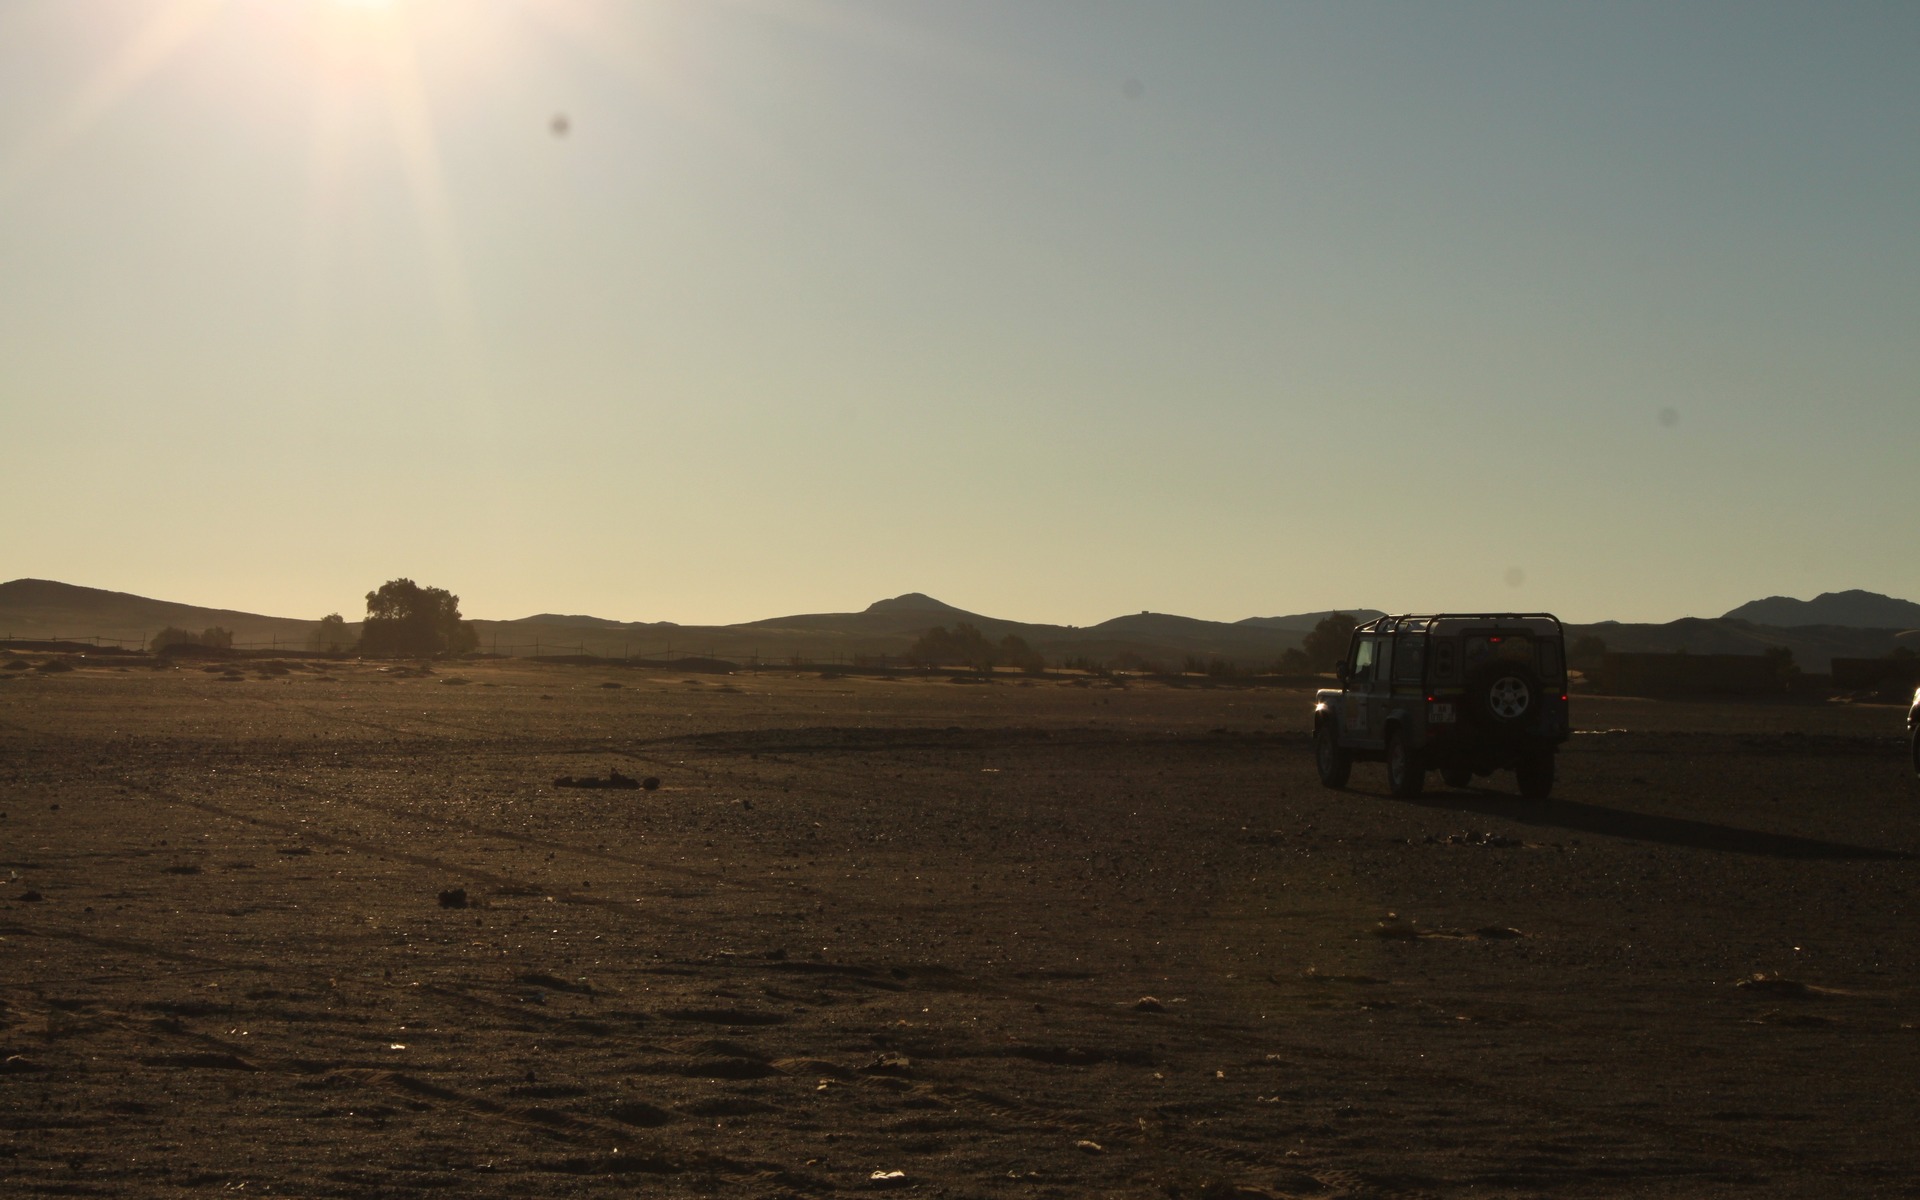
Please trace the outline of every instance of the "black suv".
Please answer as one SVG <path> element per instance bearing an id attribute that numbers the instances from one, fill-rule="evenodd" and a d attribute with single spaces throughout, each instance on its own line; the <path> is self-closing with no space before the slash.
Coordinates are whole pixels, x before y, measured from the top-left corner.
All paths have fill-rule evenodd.
<path id="1" fill-rule="evenodd" d="M 1551 614 L 1433 614 L 1382 617 L 1356 627 L 1347 658 L 1336 668 L 1340 686 L 1316 693 L 1314 729 L 1318 771 L 1325 786 L 1344 788 L 1355 760 L 1386 762 L 1391 793 L 1407 798 L 1421 793 L 1426 770 L 1438 769 L 1448 786 L 1461 787 L 1500 768 L 1515 771 L 1521 796 L 1544 800 L 1553 788 L 1556 748 L 1569 737 L 1565 643 L 1563 624 Z"/>

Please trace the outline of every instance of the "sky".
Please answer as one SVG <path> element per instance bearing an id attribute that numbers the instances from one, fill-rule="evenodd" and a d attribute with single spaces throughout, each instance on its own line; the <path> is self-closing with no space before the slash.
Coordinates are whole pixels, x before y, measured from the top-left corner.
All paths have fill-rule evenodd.
<path id="1" fill-rule="evenodd" d="M 1713 616 L 1753 598 L 1859 588 L 1920 599 L 1915 507 L 1920 483 L 1920 4 L 1899 2 L 1135 3 L 1124 0 L 0 0 L 0 578 L 36 577 L 277 616 L 362 615 L 364 593 L 399 575 L 457 592 L 470 618 L 556 612 L 704 625 L 860 607 L 911 590 L 1004 619 L 1084 625 L 1142 609 L 1219 620 L 1361 606 L 1397 611 L 1547 609 L 1575 622 Z"/>

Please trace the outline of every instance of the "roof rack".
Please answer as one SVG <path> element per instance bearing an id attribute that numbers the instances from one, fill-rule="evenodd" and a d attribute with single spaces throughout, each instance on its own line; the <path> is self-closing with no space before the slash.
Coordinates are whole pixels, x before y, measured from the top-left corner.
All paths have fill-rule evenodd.
<path id="1" fill-rule="evenodd" d="M 1397 630 L 1407 623 L 1416 622 L 1430 623 L 1442 620 L 1470 622 L 1481 621 L 1497 622 L 1504 621 L 1550 621 L 1555 629 L 1564 636 L 1564 623 L 1554 614 L 1542 612 L 1437 612 L 1433 613 L 1409 613 L 1383 616 L 1357 625 L 1356 629 L 1371 632 L 1388 632 Z"/>

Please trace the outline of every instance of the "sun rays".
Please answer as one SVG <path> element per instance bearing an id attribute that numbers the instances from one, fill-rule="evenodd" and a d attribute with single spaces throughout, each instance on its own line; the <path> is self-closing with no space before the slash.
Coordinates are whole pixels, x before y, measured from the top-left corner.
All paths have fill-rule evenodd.
<path id="1" fill-rule="evenodd" d="M 357 94 L 370 89 L 385 112 L 388 139 L 408 184 L 423 241 L 435 273 L 437 297 L 449 322 L 462 323 L 467 305 L 451 205 L 448 200 L 432 108 L 420 70 L 409 5 L 396 0 L 307 0 L 288 4 L 275 19 L 297 23 L 305 39 L 312 108 L 310 207 L 322 216 L 343 185 L 342 110 L 367 98 Z M 0 211 L 115 111 L 138 101 L 139 90 L 183 54 L 223 16 L 243 16 L 234 0 L 168 0 L 142 11 L 143 19 L 103 52 L 101 66 L 78 84 L 69 98 L 0 157 Z M 252 97 L 236 96 L 236 105 L 247 105 Z"/>
<path id="2" fill-rule="evenodd" d="M 153 11 L 146 21 L 111 54 L 99 70 L 81 86 L 69 101 L 37 131 L 32 131 L 11 154 L 0 155 L 0 207 L 50 162 L 122 102 L 145 80 L 163 65 L 227 4 L 227 0 L 172 0 Z"/>
<path id="3" fill-rule="evenodd" d="M 347 110 L 367 100 L 366 91 L 383 114 L 389 146 L 405 180 L 423 250 L 432 271 L 436 301 L 448 335 L 466 354 L 472 351 L 471 304 L 453 208 L 449 198 L 433 106 L 422 74 L 416 33 L 405 6 L 386 0 L 326 0 L 329 10 L 314 15 L 316 72 L 312 87 L 313 128 L 310 149 L 311 204 L 315 219 L 307 234 L 318 241 L 322 259 L 334 216 L 332 203 L 347 187 Z"/>
<path id="4" fill-rule="evenodd" d="M 143 148 L 219 146 L 224 158 L 201 159 L 189 170 L 279 171 L 278 157 L 291 158 L 298 188 L 285 219 L 285 238 L 295 251 L 287 280 L 303 355 L 321 362 L 341 321 L 356 221 L 376 189 L 398 181 L 414 247 L 382 263 L 397 287 L 404 271 L 419 269 L 444 342 L 479 410 L 485 410 L 484 350 L 470 242 L 489 180 L 472 174 L 474 161 L 511 162 L 515 137 L 550 135 L 576 163 L 618 152 L 643 182 L 651 159 L 633 152 L 658 131 L 692 132 L 711 160 L 743 169 L 822 220 L 841 220 L 842 196 L 798 183 L 810 177 L 806 159 L 742 105 L 720 78 L 741 46 L 753 54 L 782 53 L 793 39 L 831 39 L 906 58 L 926 53 L 876 14 L 821 0 L 748 0 L 653 8 L 580 0 L 111 0 L 82 17 L 54 2 L 28 11 L 61 26 L 76 69 L 0 152 L 0 214 L 62 173 L 94 137 L 121 136 L 148 98 L 193 95 L 192 124 L 147 128 Z M 499 116 L 503 94 L 523 105 L 526 125 L 517 132 L 476 124 L 478 111 Z M 256 137 L 264 111 L 285 124 L 273 142 Z"/>

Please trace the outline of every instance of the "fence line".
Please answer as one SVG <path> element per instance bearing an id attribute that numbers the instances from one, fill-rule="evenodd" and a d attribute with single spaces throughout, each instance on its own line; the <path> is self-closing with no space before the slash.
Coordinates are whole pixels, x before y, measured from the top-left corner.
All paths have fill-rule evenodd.
<path id="1" fill-rule="evenodd" d="M 656 647 L 638 647 L 626 642 L 618 653 L 580 641 L 556 644 L 537 640 L 527 644 L 490 642 L 484 652 L 490 656 L 513 658 L 590 657 L 613 662 L 652 661 L 698 658 L 732 661 L 744 666 L 786 665 L 791 667 L 872 665 L 886 667 L 910 665 L 906 656 L 838 653 L 816 654 L 795 653 L 769 658 L 756 649 L 745 653 L 723 652 L 708 648 L 697 651 L 669 643 Z M 0 646 L 16 642 L 85 644 L 100 648 L 147 651 L 153 635 L 133 639 L 103 635 L 34 634 L 25 636 L 9 633 L 0 636 Z M 307 639 L 273 639 L 254 641 L 234 640 L 220 649 L 357 656 L 351 649 L 334 650 L 315 647 Z"/>
<path id="2" fill-rule="evenodd" d="M 488 642 L 483 652 L 489 657 L 525 659 L 592 658 L 609 664 L 668 663 L 695 657 L 731 663 L 744 669 L 829 670 L 855 671 L 876 669 L 884 671 L 919 669 L 965 673 L 973 668 L 963 664 L 928 665 L 904 654 L 854 652 L 843 650 L 810 653 L 795 651 L 769 656 L 757 648 L 741 653 L 680 647 L 671 642 L 652 648 L 624 643 L 618 653 L 594 649 L 584 640 L 555 644 L 536 639 L 531 644 Z M 1149 675 L 1160 676 L 1213 675 L 1217 672 L 1195 667 L 1196 660 L 1190 656 L 1185 670 L 1097 663 L 1076 654 L 1045 662 L 1042 669 L 1119 676 Z M 0 648 L 12 643 L 65 643 L 146 653 L 153 635 L 135 640 L 105 635 L 36 635 L 23 637 L 10 633 L 0 636 Z M 233 641 L 227 646 L 207 649 L 349 657 L 361 657 L 351 647 L 335 650 L 314 648 L 307 639 L 270 639 L 263 641 Z M 1235 670 L 1224 678 L 1245 679 L 1271 673 Z M 1019 669 L 1009 664 L 997 664 L 994 671 L 1017 674 Z M 396 655 L 400 659 L 420 656 Z"/>

